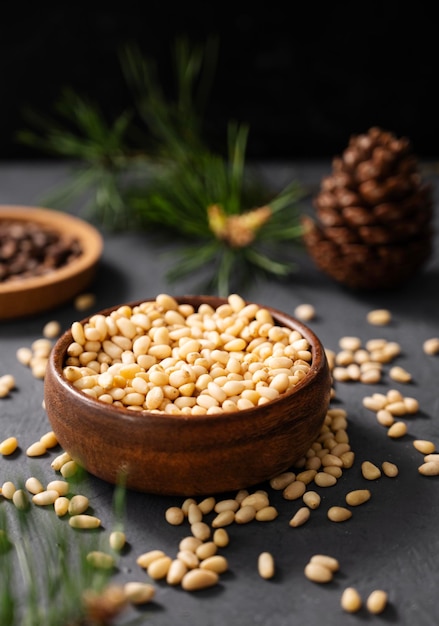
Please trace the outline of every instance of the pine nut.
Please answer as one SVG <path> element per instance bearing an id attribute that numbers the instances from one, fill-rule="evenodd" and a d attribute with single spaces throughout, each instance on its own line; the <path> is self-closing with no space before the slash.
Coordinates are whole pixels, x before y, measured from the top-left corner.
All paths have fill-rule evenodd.
<path id="1" fill-rule="evenodd" d="M 381 470 L 375 465 L 369 461 L 364 461 L 361 465 L 361 470 L 363 477 L 367 480 L 375 480 L 381 477 Z"/>
<path id="2" fill-rule="evenodd" d="M 225 500 L 221 500 L 216 503 L 214 507 L 214 511 L 217 513 L 221 513 L 221 512 L 230 510 L 234 512 L 238 510 L 240 503 L 235 499 L 227 499 Z"/>
<path id="3" fill-rule="evenodd" d="M 22 510 L 22 511 L 26 510 L 29 506 L 29 502 L 28 497 L 26 493 L 23 489 L 17 489 L 13 494 L 12 499 L 13 503 L 18 510 Z"/>
<path id="4" fill-rule="evenodd" d="M 275 564 L 274 559 L 271 553 L 267 552 L 261 552 L 258 557 L 258 572 L 261 578 L 266 579 L 270 579 L 274 577 L 275 571 Z"/>
<path id="5" fill-rule="evenodd" d="M 89 563 L 94 567 L 98 569 L 102 569 L 106 570 L 114 568 L 115 562 L 113 556 L 102 551 L 95 550 L 88 553 L 86 558 L 88 563 Z"/>
<path id="6" fill-rule="evenodd" d="M 386 592 L 382 590 L 374 590 L 368 597 L 366 603 L 367 609 L 373 614 L 379 614 L 383 612 L 387 606 L 387 602 L 388 596 Z"/>
<path id="7" fill-rule="evenodd" d="M 52 431 L 48 431 L 48 432 L 41 436 L 40 438 L 40 442 L 44 445 L 46 449 L 54 448 L 57 444 L 58 446 L 58 441 L 54 432 Z"/>
<path id="8" fill-rule="evenodd" d="M 168 508 L 165 513 L 165 518 L 168 523 L 172 525 L 180 525 L 184 522 L 185 516 L 183 510 L 178 507 L 174 506 Z"/>
<path id="9" fill-rule="evenodd" d="M 70 517 L 69 521 L 69 525 L 73 528 L 80 529 L 93 529 L 98 528 L 101 524 L 100 519 L 94 516 L 85 514 L 73 515 L 75 516 Z"/>
<path id="10" fill-rule="evenodd" d="M 109 538 L 109 545 L 113 551 L 119 552 L 123 549 L 126 543 L 126 536 L 123 531 L 117 530 L 119 531 L 111 531 Z"/>
<path id="11" fill-rule="evenodd" d="M 389 375 L 392 380 L 403 383 L 408 383 L 412 381 L 412 377 L 410 373 L 406 370 L 399 366 L 393 366 L 389 371 Z"/>
<path id="12" fill-rule="evenodd" d="M 254 520 L 256 516 L 256 509 L 250 505 L 246 505 L 241 507 L 237 512 L 236 510 L 234 521 L 238 524 L 245 524 L 250 522 Z"/>
<path id="13" fill-rule="evenodd" d="M 219 528 L 214 531 L 213 538 L 214 543 L 219 547 L 226 547 L 229 543 L 229 536 L 227 530 L 223 528 Z"/>
<path id="14" fill-rule="evenodd" d="M 70 490 L 70 486 L 68 482 L 67 481 L 59 480 L 53 480 L 48 483 L 46 487 L 46 490 L 55 490 L 58 492 L 60 496 L 66 496 Z"/>
<path id="15" fill-rule="evenodd" d="M 0 454 L 4 456 L 8 456 L 14 453 L 17 449 L 18 445 L 18 441 L 16 437 L 8 437 L 7 439 L 3 440 L 0 444 Z"/>
<path id="16" fill-rule="evenodd" d="M 311 490 L 306 492 L 303 496 L 303 502 L 311 509 L 315 509 L 319 507 L 321 502 L 321 498 L 319 494 L 316 492 Z"/>
<path id="17" fill-rule="evenodd" d="M 171 556 L 164 555 L 152 561 L 149 565 L 147 569 L 147 573 L 152 579 L 157 580 L 161 579 L 166 578 L 169 568 L 172 562 Z"/>
<path id="18" fill-rule="evenodd" d="M 142 554 L 137 557 L 136 562 L 142 569 L 147 569 L 151 563 L 155 560 L 166 555 L 162 550 L 156 549 Z"/>
<path id="19" fill-rule="evenodd" d="M 278 513 L 277 509 L 273 506 L 262 507 L 264 508 L 257 510 L 255 517 L 257 521 L 272 521 L 277 518 L 279 513 Z"/>
<path id="20" fill-rule="evenodd" d="M 64 452 L 59 455 L 52 461 L 51 466 L 55 471 L 59 471 L 63 465 L 67 462 L 72 460 L 70 455 L 66 452 Z"/>
<path id="21" fill-rule="evenodd" d="M 214 509 L 216 501 L 214 497 L 208 497 L 199 502 L 198 506 L 201 512 L 205 515 L 209 513 Z"/>
<path id="22" fill-rule="evenodd" d="M 59 517 L 62 517 L 68 513 L 68 512 L 70 501 L 66 496 L 60 496 L 53 502 L 55 514 Z"/>
<path id="23" fill-rule="evenodd" d="M 360 595 L 356 589 L 352 587 L 347 587 L 343 592 L 341 598 L 341 606 L 346 612 L 351 613 L 355 613 L 359 611 L 362 605 L 362 600 Z"/>
<path id="24" fill-rule="evenodd" d="M 197 522 L 191 525 L 191 531 L 194 537 L 199 538 L 201 541 L 205 541 L 210 538 L 211 534 L 211 530 L 208 524 L 204 522 Z"/>
<path id="25" fill-rule="evenodd" d="M 184 576 L 188 571 L 188 567 L 184 562 L 177 558 L 172 561 L 169 567 L 166 577 L 166 582 L 170 585 L 176 585 L 180 584 Z"/>
<path id="26" fill-rule="evenodd" d="M 395 421 L 393 415 L 386 409 L 381 409 L 376 413 L 377 420 L 380 424 L 386 427 L 391 427 L 394 422 Z"/>
<path id="27" fill-rule="evenodd" d="M 2 484 L 1 491 L 1 495 L 5 498 L 11 501 L 16 490 L 14 483 L 10 481 L 7 481 Z"/>
<path id="28" fill-rule="evenodd" d="M 352 517 L 352 512 L 348 509 L 344 507 L 338 506 L 333 506 L 328 509 L 327 516 L 331 521 L 336 522 L 342 522 L 347 520 Z"/>
<path id="29" fill-rule="evenodd" d="M 405 423 L 401 421 L 396 422 L 390 426 L 387 432 L 388 436 L 392 438 L 400 438 L 406 435 L 408 430 L 406 423 Z"/>
<path id="30" fill-rule="evenodd" d="M 84 513 L 88 509 L 89 505 L 89 501 L 87 497 L 82 495 L 75 495 L 71 498 L 68 511 L 70 515 L 78 515 Z"/>
<path id="31" fill-rule="evenodd" d="M 25 485 L 26 489 L 32 494 L 34 495 L 45 490 L 41 482 L 35 477 L 30 477 L 26 480 Z"/>
<path id="32" fill-rule="evenodd" d="M 35 505 L 42 506 L 46 506 L 54 503 L 59 496 L 58 491 L 54 490 L 46 490 L 36 494 L 32 496 L 32 501 Z"/>
<path id="33" fill-rule="evenodd" d="M 184 563 L 187 569 L 196 569 L 199 565 L 200 561 L 196 553 L 190 550 L 180 550 L 177 554 L 177 559 Z"/>
<path id="34" fill-rule="evenodd" d="M 181 583 L 182 588 L 187 591 L 195 591 L 211 587 L 217 584 L 219 577 L 217 573 L 211 570 L 198 568 L 188 571 L 183 577 Z"/>
<path id="35" fill-rule="evenodd" d="M 28 447 L 26 451 L 26 455 L 29 457 L 36 457 L 44 455 L 47 451 L 47 449 L 43 442 L 39 441 L 36 441 Z"/>
<path id="36" fill-rule="evenodd" d="M 439 474 L 439 462 L 437 461 L 428 461 L 419 466 L 418 469 L 419 473 L 425 476 L 438 476 Z"/>
<path id="37" fill-rule="evenodd" d="M 271 479 L 269 484 L 272 489 L 277 490 L 282 490 L 289 484 L 295 480 L 295 473 L 288 471 L 290 472 L 285 472 Z"/>
<path id="38" fill-rule="evenodd" d="M 65 478 L 69 478 L 75 475 L 79 469 L 77 463 L 73 460 L 69 461 L 68 461 L 61 466 L 60 471 L 61 475 Z"/>
<path id="39" fill-rule="evenodd" d="M 298 527 L 302 525 L 307 522 L 310 516 L 310 509 L 306 506 L 299 508 L 289 522 L 289 526 L 294 527 Z"/>
<path id="40" fill-rule="evenodd" d="M 428 339 L 424 341 L 423 346 L 423 350 L 425 354 L 430 355 L 434 355 L 439 354 L 439 337 L 434 337 Z"/>
<path id="41" fill-rule="evenodd" d="M 371 496 L 371 492 L 367 489 L 357 489 L 359 490 L 354 490 L 348 493 L 345 498 L 346 502 L 349 506 L 357 506 L 363 504 L 369 500 Z"/>
<path id="42" fill-rule="evenodd" d="M 138 605 L 145 604 L 149 602 L 154 598 L 155 594 L 155 588 L 152 584 L 132 581 L 124 583 L 124 593 L 126 598 L 130 603 L 134 605 Z"/>
<path id="43" fill-rule="evenodd" d="M 201 544 L 198 547 L 195 551 L 196 556 L 202 561 L 210 557 L 216 555 L 218 548 L 214 541 L 209 541 Z"/>
<path id="44" fill-rule="evenodd" d="M 322 564 L 314 562 L 310 562 L 305 566 L 304 573 L 305 575 L 310 581 L 318 583 L 327 583 L 332 581 L 333 577 L 333 572 L 326 566 Z"/>
<path id="45" fill-rule="evenodd" d="M 217 528 L 227 526 L 231 524 L 235 521 L 235 513 L 233 509 L 229 509 L 220 512 L 212 521 L 211 524 L 212 528 Z"/>
<path id="46" fill-rule="evenodd" d="M 318 472 L 315 477 L 314 480 L 315 484 L 320 487 L 329 487 L 334 486 L 337 482 L 337 478 L 328 473 L 324 472 Z"/>
<path id="47" fill-rule="evenodd" d="M 336 572 L 340 569 L 340 565 L 338 560 L 334 557 L 324 554 L 315 554 L 310 558 L 310 563 L 319 564 L 327 568 L 332 572 Z"/>
<path id="48" fill-rule="evenodd" d="M 295 481 L 291 483 L 283 490 L 282 494 L 284 499 L 289 500 L 294 500 L 302 497 L 306 490 L 306 486 L 304 482 L 295 480 Z"/>
<path id="49" fill-rule="evenodd" d="M 208 557 L 201 561 L 200 566 L 201 569 L 205 569 L 213 571 L 218 574 L 222 574 L 228 570 L 228 561 L 224 556 L 220 555 L 213 555 Z"/>
<path id="50" fill-rule="evenodd" d="M 386 309 L 375 309 L 377 310 L 372 310 L 368 312 L 367 317 L 367 322 L 372 325 L 381 326 L 388 325 L 391 321 L 392 317 L 390 312 Z"/>
<path id="51" fill-rule="evenodd" d="M 386 461 L 382 463 L 382 469 L 384 474 L 388 477 L 395 477 L 398 475 L 399 471 L 397 466 L 393 463 Z"/>
<path id="52" fill-rule="evenodd" d="M 434 443 L 432 441 L 424 440 L 414 440 L 413 443 L 414 448 L 423 454 L 426 455 L 434 453 L 436 448 Z"/>

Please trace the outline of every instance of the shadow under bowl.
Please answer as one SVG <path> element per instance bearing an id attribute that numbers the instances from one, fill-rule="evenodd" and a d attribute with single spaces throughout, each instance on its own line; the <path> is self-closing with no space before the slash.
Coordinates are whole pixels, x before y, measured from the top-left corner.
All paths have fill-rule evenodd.
<path id="1" fill-rule="evenodd" d="M 263 307 L 271 313 L 276 324 L 297 330 L 309 341 L 312 353 L 312 362 L 309 372 L 296 386 L 277 399 L 260 406 L 235 412 L 198 416 L 171 415 L 162 413 L 140 412 L 108 405 L 77 390 L 62 374 L 67 349 L 73 338 L 69 330 L 61 336 L 52 350 L 45 377 L 45 404 L 49 420 L 61 446 L 82 466 L 93 475 L 112 484 L 124 484 L 128 489 L 156 494 L 192 496 L 211 494 L 246 488 L 265 481 L 289 468 L 303 456 L 318 436 L 329 405 L 331 385 L 331 377 L 324 349 L 319 339 L 307 326 L 286 314 L 269 307 Z M 191 304 L 196 308 L 206 302 L 215 308 L 228 301 L 212 296 L 184 296 L 175 298 L 178 302 Z M 117 307 L 113 307 L 100 312 L 106 316 Z M 138 302 L 127 304 L 133 308 Z"/>

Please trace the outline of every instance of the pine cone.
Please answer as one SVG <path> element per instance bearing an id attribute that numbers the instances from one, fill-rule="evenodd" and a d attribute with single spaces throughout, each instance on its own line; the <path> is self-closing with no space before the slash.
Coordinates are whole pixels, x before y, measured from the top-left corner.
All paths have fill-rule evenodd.
<path id="1" fill-rule="evenodd" d="M 418 272 L 431 256 L 433 245 L 433 198 L 431 186 L 424 183 L 418 170 L 418 163 L 407 138 L 396 138 L 392 133 L 373 127 L 365 134 L 351 136 L 347 147 L 341 156 L 333 159 L 331 175 L 322 179 L 320 191 L 314 199 L 316 218 L 304 217 L 304 242 L 317 267 L 337 281 L 351 288 L 368 290 L 398 287 Z"/>

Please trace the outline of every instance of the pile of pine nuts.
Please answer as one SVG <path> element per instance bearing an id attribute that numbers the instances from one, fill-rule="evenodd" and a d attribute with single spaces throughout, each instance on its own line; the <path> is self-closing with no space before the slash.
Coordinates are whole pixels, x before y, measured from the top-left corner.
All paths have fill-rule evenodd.
<path id="1" fill-rule="evenodd" d="M 159 294 L 154 301 L 147 301 L 134 307 L 122 306 L 108 315 L 94 315 L 84 324 L 75 321 L 71 327 L 73 342 L 68 346 L 63 376 L 80 391 L 103 402 L 135 411 L 150 411 L 178 415 L 207 415 L 220 412 L 233 412 L 254 407 L 274 400 L 292 388 L 306 376 L 310 369 L 312 358 L 311 347 L 308 342 L 298 331 L 276 324 L 270 312 L 254 304 L 248 304 L 237 294 L 230 295 L 227 302 L 215 309 L 204 303 L 196 311 L 192 305 L 178 303 L 174 298 L 166 294 Z"/>

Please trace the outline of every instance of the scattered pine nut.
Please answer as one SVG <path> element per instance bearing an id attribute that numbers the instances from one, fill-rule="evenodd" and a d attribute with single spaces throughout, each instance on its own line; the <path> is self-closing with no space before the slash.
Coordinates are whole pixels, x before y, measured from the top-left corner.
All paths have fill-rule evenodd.
<path id="1" fill-rule="evenodd" d="M 68 513 L 70 501 L 66 496 L 60 496 L 55 500 L 54 505 L 54 509 L 55 513 L 58 517 L 62 517 Z"/>
<path id="2" fill-rule="evenodd" d="M 332 572 L 337 572 L 340 568 L 339 562 L 336 558 L 329 555 L 323 554 L 315 554 L 310 558 L 310 563 L 319 564 L 327 568 Z"/>
<path id="3" fill-rule="evenodd" d="M 200 568 L 209 570 L 214 571 L 218 574 L 222 574 L 228 570 L 228 561 L 224 556 L 216 554 L 211 556 L 204 559 L 200 563 Z"/>
<path id="4" fill-rule="evenodd" d="M 424 440 L 414 440 L 413 443 L 414 448 L 423 454 L 426 455 L 434 453 L 436 448 L 434 443 L 432 441 Z"/>
<path id="5" fill-rule="evenodd" d="M 352 517 L 352 512 L 348 509 L 344 507 L 338 506 L 331 506 L 328 510 L 327 515 L 328 519 L 334 522 L 342 522 L 347 520 Z"/>
<path id="6" fill-rule="evenodd" d="M 37 441 L 32 444 L 26 449 L 26 455 L 29 457 L 37 457 L 42 456 L 47 453 L 47 449 L 43 442 L 39 441 Z"/>
<path id="7" fill-rule="evenodd" d="M 23 489 L 17 489 L 13 494 L 12 499 L 13 503 L 18 510 L 22 510 L 22 511 L 26 510 L 29 506 L 29 502 L 28 497 L 26 493 Z"/>
<path id="8" fill-rule="evenodd" d="M 138 605 L 145 604 L 149 602 L 154 598 L 155 594 L 155 588 L 153 584 L 141 582 L 131 581 L 124 584 L 124 593 L 126 598 L 130 603 L 134 605 Z"/>
<path id="9" fill-rule="evenodd" d="M 126 543 L 126 536 L 124 532 L 119 530 L 115 530 L 110 533 L 109 540 L 109 544 L 111 548 L 117 552 L 120 552 L 124 547 Z"/>
<path id="10" fill-rule="evenodd" d="M 361 465 L 361 470 L 363 477 L 367 480 L 375 480 L 381 477 L 381 470 L 375 465 L 369 461 L 364 461 Z"/>
<path id="11" fill-rule="evenodd" d="M 266 579 L 270 579 L 274 577 L 275 571 L 275 564 L 274 559 L 271 553 L 267 552 L 261 552 L 258 557 L 258 572 L 261 578 Z"/>
<path id="12" fill-rule="evenodd" d="M 182 588 L 187 591 L 195 591 L 214 586 L 219 581 L 219 576 L 216 572 L 205 569 L 197 568 L 187 572 L 183 577 L 181 584 Z"/>
<path id="13" fill-rule="evenodd" d="M 16 490 L 16 488 L 13 482 L 11 481 L 7 481 L 2 484 L 1 491 L 1 493 L 3 497 L 11 501 Z"/>
<path id="14" fill-rule="evenodd" d="M 54 320 L 47 322 L 44 326 L 42 331 L 43 337 L 50 339 L 54 339 L 60 335 L 61 331 L 61 326 L 59 322 L 55 320 Z"/>
<path id="15" fill-rule="evenodd" d="M 75 461 L 74 460 L 70 460 L 65 463 L 61 466 L 60 471 L 61 475 L 65 478 L 69 478 L 75 475 L 78 471 L 79 467 Z"/>
<path id="16" fill-rule="evenodd" d="M 77 495 L 73 496 L 70 501 L 68 511 L 71 516 L 78 515 L 85 513 L 89 506 L 89 501 L 87 497 L 83 495 Z"/>
<path id="17" fill-rule="evenodd" d="M 168 555 L 164 555 L 152 561 L 149 565 L 147 569 L 147 573 L 152 579 L 156 580 L 160 580 L 166 578 L 169 568 L 173 560 Z"/>
<path id="18" fill-rule="evenodd" d="M 162 550 L 156 549 L 142 554 L 137 557 L 136 562 L 142 569 L 147 569 L 151 563 L 155 560 L 166 555 Z"/>
<path id="19" fill-rule="evenodd" d="M 378 614 L 382 613 L 385 609 L 387 605 L 388 595 L 385 591 L 381 590 L 374 590 L 368 597 L 366 603 L 367 608 L 371 614 Z"/>
<path id="20" fill-rule="evenodd" d="M 377 310 L 372 310 L 368 312 L 367 317 L 367 322 L 372 325 L 378 326 L 382 326 L 387 325 L 391 322 L 392 317 L 390 311 L 386 309 L 375 309 Z"/>
<path id="21" fill-rule="evenodd" d="M 430 355 L 435 355 L 439 354 L 439 337 L 433 337 L 424 341 L 423 346 L 423 350 L 425 354 Z"/>
<path id="22" fill-rule="evenodd" d="M 382 468 L 383 472 L 386 476 L 391 478 L 395 477 L 399 474 L 399 470 L 396 464 L 386 461 L 385 460 L 382 464 Z"/>
<path id="23" fill-rule="evenodd" d="M 18 446 L 18 441 L 16 437 L 11 436 L 4 440 L 0 443 L 0 454 L 4 456 L 8 456 L 12 454 L 17 450 Z"/>
<path id="24" fill-rule="evenodd" d="M 184 562 L 177 558 L 173 559 L 169 567 L 166 577 L 166 582 L 170 585 L 176 585 L 180 584 L 185 574 L 188 572 L 188 568 Z"/>
<path id="25" fill-rule="evenodd" d="M 59 496 L 58 491 L 54 490 L 44 490 L 44 491 L 34 494 L 32 498 L 32 502 L 36 505 L 41 506 L 46 506 L 54 503 Z"/>
<path id="26" fill-rule="evenodd" d="M 346 503 L 350 506 L 357 506 L 362 504 L 366 502 L 370 499 L 371 495 L 370 490 L 366 489 L 357 489 L 359 490 L 354 490 L 346 494 Z"/>
<path id="27" fill-rule="evenodd" d="M 263 508 L 256 511 L 255 517 L 257 521 L 264 521 L 262 522 L 272 521 L 278 517 L 278 510 L 273 506 L 266 506 L 268 507 L 263 507 Z"/>
<path id="28" fill-rule="evenodd" d="M 355 613 L 359 611 L 362 605 L 362 600 L 360 595 L 356 589 L 352 587 L 347 587 L 343 592 L 341 598 L 341 606 L 346 612 L 351 613 Z"/>
<path id="29" fill-rule="evenodd" d="M 58 445 L 58 441 L 54 432 L 52 431 L 48 431 L 48 432 L 41 436 L 40 438 L 40 442 L 48 449 L 52 448 Z"/>
<path id="30" fill-rule="evenodd" d="M 303 501 L 310 509 L 314 509 L 318 508 L 321 502 L 321 497 L 317 492 L 310 490 L 303 495 Z"/>
<path id="31" fill-rule="evenodd" d="M 400 366 L 395 366 L 389 369 L 389 377 L 393 380 L 397 382 L 404 383 L 408 383 L 412 381 L 412 375 L 405 369 Z"/>
<path id="32" fill-rule="evenodd" d="M 94 568 L 109 570 L 107 569 L 112 569 L 115 565 L 115 561 L 113 556 L 107 553 L 98 550 L 94 550 L 87 554 L 87 562 L 91 564 Z"/>
<path id="33" fill-rule="evenodd" d="M 307 505 L 303 507 L 299 508 L 289 522 L 289 526 L 293 527 L 297 527 L 301 526 L 307 522 L 310 516 L 310 510 Z"/>
<path id="34" fill-rule="evenodd" d="M 43 491 L 44 491 L 44 488 L 40 480 L 35 477 L 30 477 L 26 480 L 25 485 L 26 489 L 32 494 L 34 495 Z"/>
<path id="35" fill-rule="evenodd" d="M 310 321 L 315 318 L 315 313 L 316 315 L 315 308 L 310 304 L 302 304 L 297 306 L 294 310 L 294 314 L 297 319 L 304 321 Z"/>
<path id="36" fill-rule="evenodd" d="M 94 516 L 85 514 L 73 515 L 75 516 L 70 517 L 69 521 L 69 525 L 73 528 L 80 529 L 93 529 L 98 528 L 101 524 L 100 519 Z"/>
<path id="37" fill-rule="evenodd" d="M 387 432 L 388 436 L 391 438 L 400 438 L 406 435 L 408 431 L 407 424 L 404 422 L 400 421 L 396 421 L 395 423 L 390 426 Z"/>
<path id="38" fill-rule="evenodd" d="M 227 530 L 223 528 L 219 528 L 214 531 L 213 538 L 214 543 L 219 547 L 226 547 L 229 543 L 229 536 Z"/>
<path id="39" fill-rule="evenodd" d="M 74 306 L 77 311 L 85 311 L 95 305 L 96 299 L 95 295 L 91 293 L 82 293 L 75 297 L 74 302 Z"/>
<path id="40" fill-rule="evenodd" d="M 418 469 L 419 473 L 425 476 L 438 476 L 439 474 L 439 462 L 437 461 L 428 461 L 419 466 Z"/>
<path id="41" fill-rule="evenodd" d="M 317 562 L 310 562 L 305 566 L 304 573 L 305 575 L 310 581 L 318 583 L 327 583 L 333 581 L 333 571 L 325 565 Z"/>
<path id="42" fill-rule="evenodd" d="M 183 511 L 180 507 L 173 506 L 168 508 L 165 513 L 165 518 L 168 523 L 172 525 L 181 525 L 185 519 L 185 515 Z"/>

